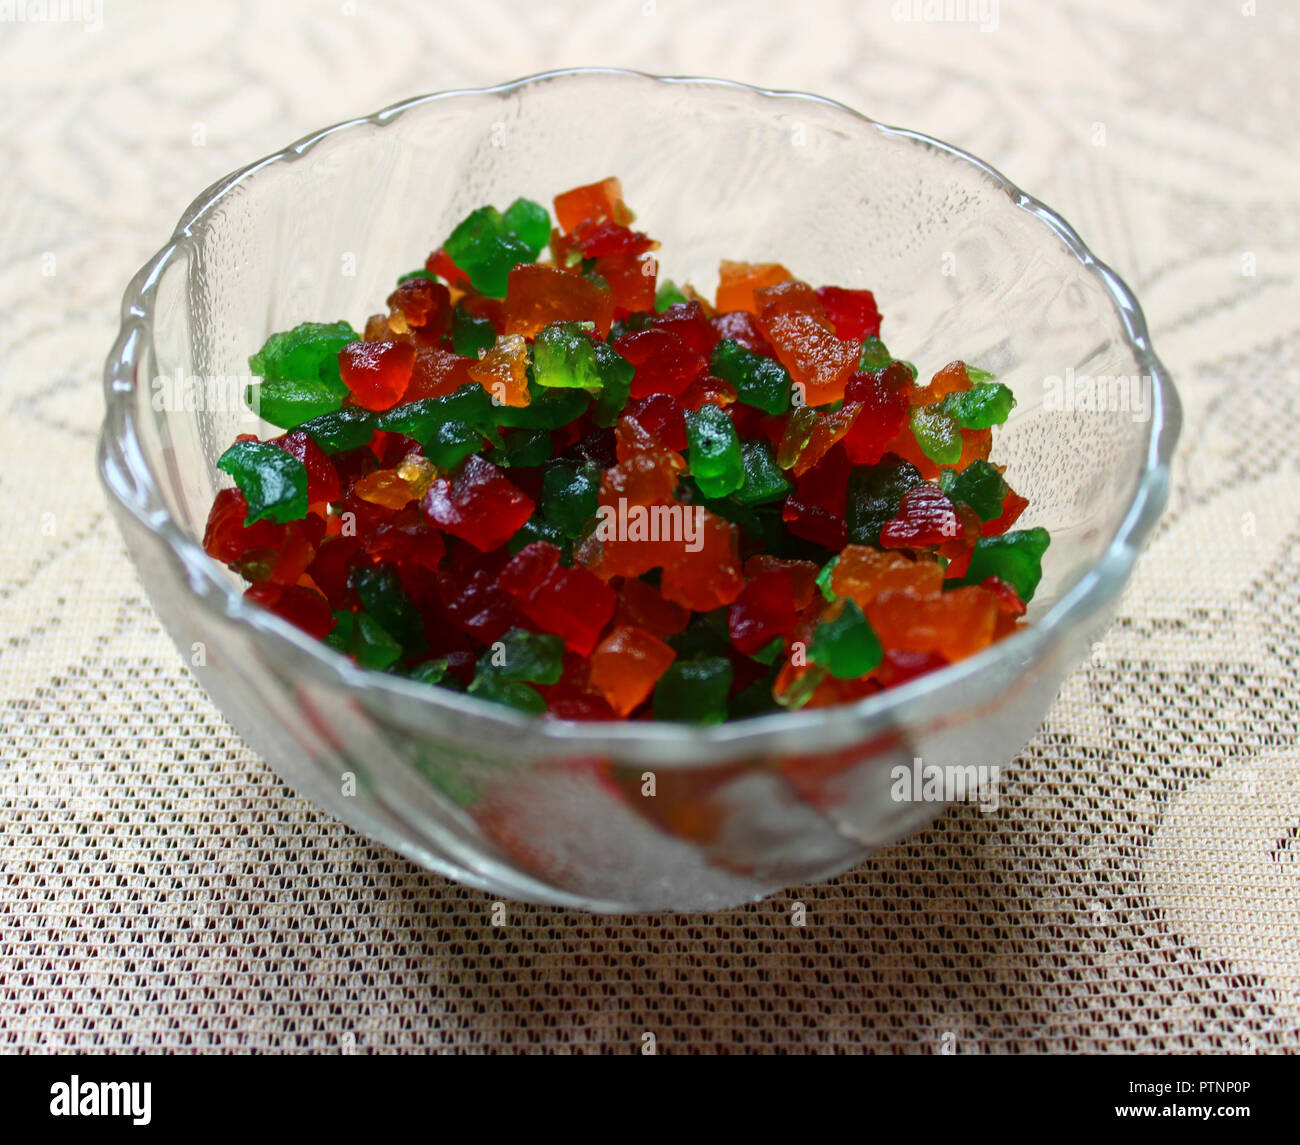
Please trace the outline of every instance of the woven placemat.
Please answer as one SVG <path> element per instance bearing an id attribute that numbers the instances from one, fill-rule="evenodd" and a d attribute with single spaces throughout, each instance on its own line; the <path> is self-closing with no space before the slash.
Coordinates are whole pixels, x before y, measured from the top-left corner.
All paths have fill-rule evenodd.
<path id="1" fill-rule="evenodd" d="M 623 1051 L 722 1051 L 1295 1051 L 1300 1048 L 1300 777 L 1295 739 L 1300 693 L 1300 504 L 1296 456 L 1300 380 L 1294 20 L 1270 5 L 1174 6 L 1162 15 L 1111 0 L 1055 13 L 1033 4 L 969 5 L 975 20 L 933 20 L 937 6 L 806 2 L 795 8 L 718 3 L 205 5 L 202 9 L 111 0 L 95 22 L 0 22 L 0 397 L 0 826 L 0 1047 L 6 1050 Z M 490 82 L 569 63 L 606 63 L 814 90 L 969 147 L 1058 208 L 1143 297 L 1156 344 L 1181 386 L 1188 415 L 1170 507 L 1108 637 L 1074 676 L 1004 783 L 996 815 L 965 806 L 839 879 L 714 916 L 593 917 L 509 904 L 498 927 L 488 897 L 444 882 L 343 828 L 288 791 L 220 718 L 161 631 L 125 555 L 92 471 L 101 361 L 115 331 L 119 292 L 196 191 L 220 175 L 312 128 L 426 89 Z"/>

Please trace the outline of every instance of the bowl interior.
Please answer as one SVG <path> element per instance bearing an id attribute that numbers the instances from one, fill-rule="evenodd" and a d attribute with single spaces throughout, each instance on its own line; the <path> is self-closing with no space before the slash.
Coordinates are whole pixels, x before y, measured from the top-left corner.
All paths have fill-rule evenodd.
<path id="1" fill-rule="evenodd" d="M 993 460 L 1006 466 L 1009 482 L 1032 501 L 1023 523 L 1049 527 L 1054 538 L 1032 614 L 1048 610 L 1101 557 L 1128 512 L 1148 461 L 1153 395 L 1112 294 L 1069 245 L 986 169 L 928 140 L 880 127 L 830 103 L 703 81 L 666 82 L 624 73 L 590 72 L 551 77 L 507 89 L 430 98 L 372 125 L 327 133 L 292 162 L 269 161 L 239 178 L 189 224 L 187 237 L 157 273 L 152 342 L 135 392 L 138 447 L 180 529 L 198 540 L 213 494 L 228 481 L 213 463 L 238 432 L 279 432 L 257 422 L 238 398 L 248 378 L 247 358 L 269 334 L 307 320 L 349 319 L 357 328 L 383 304 L 398 275 L 416 267 L 466 213 L 485 202 L 503 206 L 520 194 L 548 203 L 558 190 L 617 174 L 642 228 L 662 242 L 660 274 L 712 293 L 720 258 L 780 262 L 811 283 L 872 288 L 885 317 L 882 336 L 893 352 L 916 363 L 924 379 L 955 357 L 992 372 L 1013 387 L 1019 405 L 995 438 Z"/>

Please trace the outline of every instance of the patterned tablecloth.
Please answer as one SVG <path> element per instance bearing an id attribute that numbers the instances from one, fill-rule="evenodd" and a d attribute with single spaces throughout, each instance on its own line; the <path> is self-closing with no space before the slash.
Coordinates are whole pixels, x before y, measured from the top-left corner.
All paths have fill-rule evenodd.
<path id="1" fill-rule="evenodd" d="M 1300 381 L 1296 17 L 1273 0 L 1136 5 L 1118 0 L 1078 2 L 704 4 L 681 1 L 243 4 L 67 0 L 3 6 L 0 22 L 0 512 L 0 1047 L 10 1050 L 639 1050 L 650 1031 L 660 1050 L 1163 1051 L 1271 1052 L 1300 1049 L 1300 761 L 1295 740 L 1300 649 Z M 496 928 L 486 896 L 448 884 L 343 828 L 291 793 L 222 721 L 163 634 L 128 562 L 92 469 L 103 357 L 115 332 L 120 291 L 196 192 L 224 173 L 313 128 L 413 94 L 575 64 L 610 64 L 816 91 L 972 149 L 1063 213 L 1138 292 L 1188 412 L 1170 506 L 1108 638 L 1069 682 L 1004 786 L 996 815 L 965 806 L 839 879 L 714 917 L 594 917 L 514 905 Z M 790 925 L 793 901 L 806 904 L 806 926 Z"/>

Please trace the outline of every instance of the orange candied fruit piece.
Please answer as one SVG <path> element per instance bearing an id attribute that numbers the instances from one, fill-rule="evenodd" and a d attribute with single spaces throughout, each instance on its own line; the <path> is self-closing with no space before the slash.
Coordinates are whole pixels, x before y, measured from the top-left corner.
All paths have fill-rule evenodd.
<path id="1" fill-rule="evenodd" d="M 813 290 L 804 283 L 792 281 L 758 289 L 753 297 L 759 309 L 758 325 L 796 385 L 802 388 L 806 404 L 813 407 L 843 399 L 846 384 L 860 363 L 861 341 L 838 338 Z"/>
<path id="2" fill-rule="evenodd" d="M 899 551 L 883 551 L 870 546 L 850 544 L 842 550 L 832 571 L 830 587 L 837 597 L 852 599 L 865 610 L 882 592 L 910 590 L 920 595 L 927 596 L 941 592 L 944 580 L 944 571 L 939 562 L 926 558 L 914 559 Z"/>
<path id="3" fill-rule="evenodd" d="M 468 375 L 502 406 L 526 407 L 530 401 L 527 382 L 528 350 L 525 338 L 519 334 L 498 335 L 496 343 L 468 368 Z"/>
<path id="4" fill-rule="evenodd" d="M 754 296 L 757 290 L 793 280 L 793 276 L 784 266 L 774 263 L 753 264 L 735 261 L 723 260 L 719 268 L 719 283 L 716 295 L 716 308 L 719 313 L 746 311 L 757 316 L 759 310 Z"/>
<path id="5" fill-rule="evenodd" d="M 914 386 L 914 404 L 924 406 L 936 404 L 951 393 L 969 391 L 972 387 L 965 362 L 958 360 L 949 363 L 934 374 L 928 386 Z"/>
<path id="6" fill-rule="evenodd" d="M 866 607 L 866 615 L 884 646 L 895 651 L 914 653 L 937 653 L 954 662 L 980 651 L 993 641 L 999 606 L 997 595 L 979 586 L 967 586 L 932 595 L 921 594 L 909 589 L 884 591 Z"/>
<path id="7" fill-rule="evenodd" d="M 692 525 L 699 532 L 690 539 L 696 550 L 679 544 L 676 559 L 663 569 L 659 590 L 664 598 L 699 612 L 706 612 L 732 603 L 745 585 L 739 555 L 739 534 L 735 525 L 700 507 L 684 508 L 684 515 L 695 509 Z"/>
<path id="8" fill-rule="evenodd" d="M 408 481 L 393 469 L 381 469 L 359 478 L 354 485 L 354 491 L 361 500 L 386 508 L 397 510 L 402 508 L 415 498 Z"/>
<path id="9" fill-rule="evenodd" d="M 532 338 L 548 324 L 558 321 L 592 321 L 600 338 L 607 336 L 613 320 L 614 302 L 611 293 L 580 275 L 537 264 L 522 264 L 509 271 L 506 299 L 502 305 L 505 333 Z"/>
<path id="10" fill-rule="evenodd" d="M 620 716 L 626 716 L 647 698 L 660 678 L 675 658 L 674 650 L 650 632 L 634 626 L 616 627 L 591 653 L 588 678 L 590 686 L 600 693 L 613 710 Z"/>
<path id="11" fill-rule="evenodd" d="M 556 218 L 561 229 L 566 233 L 572 232 L 580 223 L 610 221 L 626 226 L 635 218 L 624 202 L 620 180 L 616 177 L 609 177 L 601 181 L 576 187 L 556 196 L 553 202 Z"/>

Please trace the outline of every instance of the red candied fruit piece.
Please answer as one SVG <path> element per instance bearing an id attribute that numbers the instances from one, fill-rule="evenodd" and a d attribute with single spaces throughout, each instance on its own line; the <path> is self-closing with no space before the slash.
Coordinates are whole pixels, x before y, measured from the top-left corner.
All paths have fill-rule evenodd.
<path id="1" fill-rule="evenodd" d="M 942 545 L 963 535 L 964 526 L 952 501 L 936 486 L 925 483 L 916 486 L 906 492 L 902 498 L 897 515 L 880 530 L 880 545 L 884 548 L 913 548 Z"/>
<path id="2" fill-rule="evenodd" d="M 307 568 L 307 574 L 320 590 L 334 609 L 343 609 L 349 601 L 347 580 L 350 573 L 355 567 L 369 563 L 362 538 L 354 535 L 340 535 L 327 539 L 321 544 Z"/>
<path id="3" fill-rule="evenodd" d="M 626 412 L 664 448 L 683 453 L 688 447 L 683 406 L 677 398 L 667 393 L 652 393 L 629 404 Z"/>
<path id="4" fill-rule="evenodd" d="M 653 328 L 623 335 L 614 344 L 615 350 L 636 368 L 631 384 L 631 398 L 640 398 L 656 393 L 665 393 L 678 396 L 694 381 L 706 371 L 707 360 L 676 335 L 667 331 Z"/>
<path id="5" fill-rule="evenodd" d="M 671 305 L 651 321 L 652 328 L 664 330 L 674 334 L 699 354 L 707 358 L 723 336 L 705 316 L 701 304 L 695 300 Z"/>
<path id="6" fill-rule="evenodd" d="M 727 338 L 736 342 L 749 351 L 770 358 L 775 357 L 775 351 L 763 336 L 754 315 L 743 309 L 717 315 L 710 320 L 710 324 L 718 335 L 718 339 Z"/>
<path id="7" fill-rule="evenodd" d="M 999 611 L 1014 617 L 1019 617 L 1024 615 L 1026 611 L 1026 606 L 1012 586 L 997 576 L 991 575 L 981 582 L 981 587 L 995 594 L 998 604 Z"/>
<path id="8" fill-rule="evenodd" d="M 783 507 L 782 516 L 790 533 L 834 551 L 839 551 L 847 542 L 845 515 L 850 464 L 842 445 L 835 445 L 818 465 L 797 479 L 795 491 L 788 497 Z"/>
<path id="9" fill-rule="evenodd" d="M 247 552 L 257 549 L 273 549 L 282 541 L 285 527 L 264 519 L 245 526 L 244 522 L 249 511 L 245 496 L 237 488 L 226 488 L 218 492 L 209 513 L 203 540 L 203 546 L 208 555 L 224 564 L 232 564 Z"/>
<path id="10" fill-rule="evenodd" d="M 452 287 L 461 290 L 470 289 L 470 281 L 467 275 L 458 268 L 444 249 L 440 247 L 429 255 L 425 264 L 425 269 L 429 272 L 437 275 L 446 281 Z"/>
<path id="11" fill-rule="evenodd" d="M 657 248 L 659 244 L 643 233 L 633 231 L 627 226 L 608 219 L 598 220 L 588 219 L 578 225 L 571 234 L 571 245 L 581 251 L 585 258 L 597 258 L 613 255 L 628 255 L 637 256 Z"/>
<path id="12" fill-rule="evenodd" d="M 450 293 L 446 286 L 421 276 L 417 276 L 402 283 L 388 296 L 387 303 L 390 308 L 401 313 L 409 326 L 417 329 L 426 341 L 434 342 L 450 329 L 452 313 Z"/>
<path id="13" fill-rule="evenodd" d="M 821 569 L 812 561 L 783 558 L 760 553 L 749 558 L 744 565 L 744 576 L 752 579 L 766 572 L 778 569 L 784 570 L 791 575 L 795 608 L 801 612 L 808 607 L 817 591 L 816 581 Z"/>
<path id="14" fill-rule="evenodd" d="M 683 631 L 690 620 L 690 611 L 675 602 L 665 600 L 654 586 L 637 578 L 628 578 L 621 585 L 614 621 L 615 626 L 632 626 L 645 629 L 661 639 L 666 639 Z"/>
<path id="15" fill-rule="evenodd" d="M 336 621 L 328 601 L 318 592 L 296 585 L 280 585 L 269 581 L 250 586 L 245 592 L 245 598 L 250 599 L 318 639 L 322 639 L 334 629 Z"/>
<path id="16" fill-rule="evenodd" d="M 681 403 L 684 409 L 698 411 L 704 404 L 711 404 L 723 409 L 736 403 L 739 395 L 737 389 L 725 380 L 706 374 L 691 384 L 681 395 Z"/>
<path id="17" fill-rule="evenodd" d="M 601 181 L 576 187 L 557 195 L 553 202 L 556 218 L 561 229 L 566 233 L 574 232 L 582 222 L 594 224 L 607 221 L 624 225 L 632 221 L 631 213 L 623 202 L 621 183 L 617 177 L 609 177 Z"/>
<path id="18" fill-rule="evenodd" d="M 459 546 L 439 571 L 437 588 L 447 616 L 451 622 L 472 638 L 484 644 L 491 644 L 512 628 L 527 625 L 515 601 L 499 584 L 500 572 L 512 559 L 504 548 L 483 554 L 468 546 Z"/>
<path id="19" fill-rule="evenodd" d="M 657 265 L 654 259 L 644 255 L 626 254 L 613 254 L 596 258 L 594 265 L 594 273 L 606 282 L 613 300 L 616 317 L 623 317 L 630 313 L 649 311 L 654 308 L 657 276 Z"/>
<path id="20" fill-rule="evenodd" d="M 558 564 L 559 550 L 545 542 L 534 542 L 520 551 L 501 572 L 500 586 L 513 596 L 522 612 L 542 630 L 561 636 L 570 650 L 582 656 L 589 656 L 615 611 L 616 595 L 612 589 L 592 573 L 580 567 L 566 568 Z M 538 578 L 537 573 L 544 568 L 545 572 Z"/>
<path id="21" fill-rule="evenodd" d="M 946 658 L 936 652 L 916 652 L 894 649 L 886 649 L 881 665 L 871 675 L 885 687 L 896 687 L 918 677 L 947 666 L 949 662 Z"/>
<path id="22" fill-rule="evenodd" d="M 447 349 L 424 345 L 416 347 L 411 379 L 404 397 L 406 402 L 446 396 L 471 383 L 470 369 L 475 363 L 475 359 L 459 355 Z"/>
<path id="23" fill-rule="evenodd" d="M 513 268 L 508 275 L 507 296 L 502 306 L 503 332 L 532 338 L 546 326 L 555 321 L 592 321 L 600 338 L 607 336 L 614 316 L 614 300 L 611 293 L 578 274 L 539 264 L 522 264 Z"/>
<path id="24" fill-rule="evenodd" d="M 410 383 L 415 357 L 414 348 L 410 343 L 390 341 L 351 342 L 339 352 L 340 373 L 355 402 L 364 408 L 374 411 L 387 410 L 401 401 Z"/>
<path id="25" fill-rule="evenodd" d="M 341 495 L 340 483 L 338 474 L 333 462 L 309 434 L 303 431 L 292 431 L 270 440 L 267 444 L 272 444 L 293 456 L 304 465 L 308 475 L 308 501 L 313 506 L 334 501 Z"/>
<path id="26" fill-rule="evenodd" d="M 851 289 L 827 286 L 817 290 L 816 295 L 839 338 L 860 341 L 867 337 L 879 336 L 881 317 L 873 293 L 868 290 Z"/>
<path id="27" fill-rule="evenodd" d="M 420 508 L 432 524 L 468 542 L 481 551 L 488 551 L 506 543 L 534 512 L 534 502 L 508 480 L 497 466 L 475 454 L 469 456 L 455 478 L 440 477 L 429 487 Z"/>
<path id="28" fill-rule="evenodd" d="M 793 577 L 786 568 L 770 568 L 748 581 L 730 608 L 728 614 L 728 629 L 732 644 L 748 657 L 766 647 L 773 639 L 784 636 L 794 629 L 798 616 L 795 601 Z"/>
<path id="29" fill-rule="evenodd" d="M 1009 490 L 1003 501 L 1003 512 L 999 517 L 982 524 L 981 532 L 984 537 L 1000 536 L 1009 531 L 1019 518 L 1028 505 L 1028 500 L 1013 491 Z"/>
<path id="30" fill-rule="evenodd" d="M 429 570 L 435 570 L 445 553 L 446 543 L 441 533 L 431 528 L 416 504 L 409 504 L 397 511 L 393 518 L 378 527 L 369 544 L 369 552 L 375 559 L 392 560 L 400 564 L 411 563 Z"/>
<path id="31" fill-rule="evenodd" d="M 845 449 L 854 465 L 875 465 L 883 456 L 890 442 L 905 429 L 910 409 L 912 390 L 912 375 L 901 362 L 893 362 L 883 369 L 854 372 L 845 387 L 845 401 L 861 406 L 853 425 L 843 439 Z"/>

